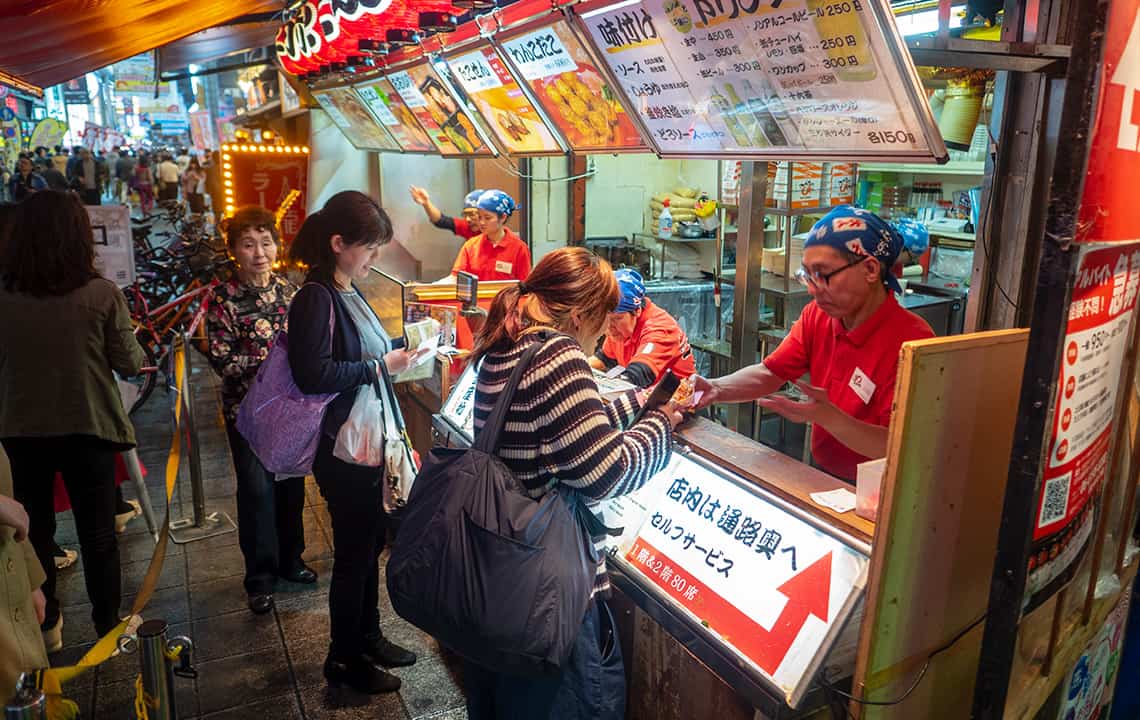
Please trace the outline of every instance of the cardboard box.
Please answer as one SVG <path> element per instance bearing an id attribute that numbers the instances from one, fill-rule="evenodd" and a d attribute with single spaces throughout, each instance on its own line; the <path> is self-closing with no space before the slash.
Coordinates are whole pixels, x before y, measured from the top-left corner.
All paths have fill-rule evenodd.
<path id="1" fill-rule="evenodd" d="M 813 162 L 781 162 L 769 164 L 769 196 L 767 204 L 774 207 L 800 209 L 820 206 L 822 201 L 824 182 L 823 163 Z M 788 202 L 789 186 L 791 190 L 791 203 Z"/>
<path id="2" fill-rule="evenodd" d="M 854 203 L 856 186 L 856 173 L 857 167 L 855 163 L 823 163 L 823 189 L 822 206 L 834 206 Z"/>

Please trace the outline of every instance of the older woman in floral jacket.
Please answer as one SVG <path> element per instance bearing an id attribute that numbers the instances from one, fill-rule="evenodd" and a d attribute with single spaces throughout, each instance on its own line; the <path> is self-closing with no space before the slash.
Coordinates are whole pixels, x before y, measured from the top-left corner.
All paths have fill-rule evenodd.
<path id="1" fill-rule="evenodd" d="M 285 327 L 289 304 L 298 288 L 275 270 L 279 237 L 274 215 L 263 207 L 242 207 L 224 226 L 228 248 L 237 265 L 236 278 L 215 288 L 207 320 L 210 364 L 221 378 L 224 417 L 236 474 L 239 541 L 246 567 L 244 582 L 250 610 L 260 615 L 273 609 L 273 592 L 277 577 L 296 583 L 313 584 L 318 576 L 301 561 L 304 548 L 303 512 L 304 502 L 304 481 L 301 477 L 276 479 L 260 462 L 236 427 L 238 408 L 279 331 Z"/>

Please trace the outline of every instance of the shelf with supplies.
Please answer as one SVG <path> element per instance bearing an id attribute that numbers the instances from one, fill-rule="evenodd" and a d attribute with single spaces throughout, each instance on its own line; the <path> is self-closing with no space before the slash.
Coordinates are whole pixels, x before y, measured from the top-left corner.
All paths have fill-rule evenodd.
<path id="1" fill-rule="evenodd" d="M 943 165 L 912 163 L 859 163 L 857 167 L 860 173 L 871 172 L 888 172 L 913 174 L 985 176 L 985 161 L 952 161 Z"/>

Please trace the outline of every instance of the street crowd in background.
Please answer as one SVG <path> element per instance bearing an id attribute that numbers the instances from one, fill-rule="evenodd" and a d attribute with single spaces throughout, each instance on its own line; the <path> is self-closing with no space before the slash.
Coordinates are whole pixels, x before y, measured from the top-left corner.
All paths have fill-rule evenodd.
<path id="1" fill-rule="evenodd" d="M 193 213 L 203 213 L 218 206 L 208 199 L 217 192 L 213 186 L 220 185 L 220 162 L 217 151 L 193 155 L 186 147 L 165 149 L 134 149 L 117 147 L 100 154 L 84 146 L 46 148 L 41 146 L 30 152 L 20 153 L 14 168 L 0 167 L 0 202 L 18 202 L 34 192 L 47 189 L 76 192 L 87 206 L 113 203 L 129 205 L 143 215 L 149 215 L 157 202 L 182 199 Z"/>

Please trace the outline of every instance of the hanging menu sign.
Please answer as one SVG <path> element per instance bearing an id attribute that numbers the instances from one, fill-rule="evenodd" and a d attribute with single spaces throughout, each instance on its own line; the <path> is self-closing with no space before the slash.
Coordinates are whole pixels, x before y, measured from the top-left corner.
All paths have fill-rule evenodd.
<path id="1" fill-rule="evenodd" d="M 560 154 L 563 150 L 493 47 L 485 47 L 448 59 L 448 66 L 475 106 L 505 148 L 512 154 Z"/>
<path id="2" fill-rule="evenodd" d="M 486 144 L 472 120 L 428 64 L 424 63 L 408 69 L 406 73 L 395 73 L 390 76 L 394 86 L 417 116 L 442 154 L 451 156 L 466 155 L 490 156 L 494 153 Z M 405 75 L 410 85 L 402 86 Z"/>
<path id="3" fill-rule="evenodd" d="M 353 146 L 360 150 L 380 151 L 400 149 L 386 130 L 381 126 L 352 89 L 347 86 L 313 94 L 315 98 Z"/>
<path id="4" fill-rule="evenodd" d="M 431 152 L 435 150 L 434 144 L 398 94 L 394 91 L 386 80 L 377 80 L 356 87 L 356 91 L 377 120 L 385 126 L 403 150 L 410 152 Z"/>
<path id="5" fill-rule="evenodd" d="M 553 123 L 575 151 L 637 150 L 645 148 L 639 133 L 585 47 L 563 21 L 501 41 L 501 46 Z"/>
<path id="6" fill-rule="evenodd" d="M 598 509 L 607 525 L 617 522 L 624 528 L 622 537 L 608 546 L 607 551 L 621 559 L 622 569 L 630 569 L 665 597 L 670 607 L 715 634 L 758 674 L 782 692 L 791 708 L 798 705 L 864 588 L 869 564 L 867 557 L 769 499 L 681 453 L 674 453 L 671 463 L 634 494 L 603 503 Z"/>
<path id="7" fill-rule="evenodd" d="M 580 21 L 629 99 L 659 152 L 668 155 L 730 154 L 736 157 L 820 157 L 938 159 L 948 156 L 918 85 L 917 76 L 881 0 L 786 0 L 776 3 L 723 3 L 718 0 L 641 0 L 582 14 Z"/>

